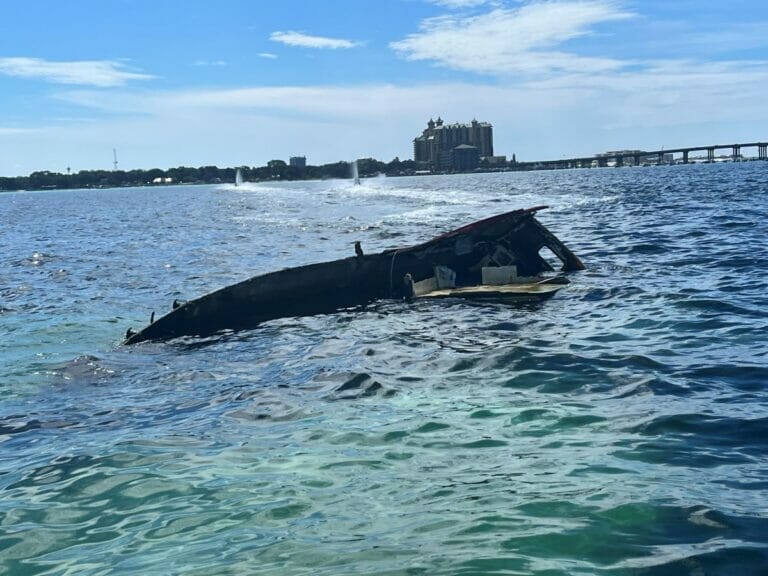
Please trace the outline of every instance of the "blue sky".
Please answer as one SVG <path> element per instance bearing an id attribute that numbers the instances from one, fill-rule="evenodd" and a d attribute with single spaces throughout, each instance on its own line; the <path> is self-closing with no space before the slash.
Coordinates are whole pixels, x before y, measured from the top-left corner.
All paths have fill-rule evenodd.
<path id="1" fill-rule="evenodd" d="M 113 147 L 117 149 L 121 168 L 262 165 L 271 159 L 305 154 L 312 165 L 369 156 L 386 161 L 412 157 L 412 141 L 432 116 L 451 122 L 488 121 L 494 125 L 495 152 L 525 160 L 553 159 L 627 148 L 653 149 L 768 139 L 768 3 L 763 0 L 696 1 L 614 0 L 378 0 L 283 0 L 279 2 L 235 0 L 3 0 L 0 22 L 0 176 L 24 175 L 39 169 L 56 171 L 111 168 Z"/>

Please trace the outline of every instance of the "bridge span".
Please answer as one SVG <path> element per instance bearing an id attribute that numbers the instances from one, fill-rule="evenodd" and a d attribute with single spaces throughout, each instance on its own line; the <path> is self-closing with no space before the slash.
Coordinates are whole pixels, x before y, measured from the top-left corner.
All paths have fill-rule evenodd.
<path id="1" fill-rule="evenodd" d="M 706 154 L 705 162 L 710 163 L 716 161 L 716 150 L 730 150 L 730 154 L 726 158 L 735 161 L 744 160 L 742 149 L 754 148 L 757 152 L 756 160 L 768 160 L 768 142 L 748 142 L 750 143 L 724 144 L 666 149 L 649 151 L 633 150 L 614 151 L 593 156 L 535 162 L 520 162 L 521 167 L 536 169 L 550 169 L 579 168 L 633 165 L 637 166 L 643 164 L 687 164 L 692 162 L 691 153 L 701 152 Z M 679 159 L 674 158 L 675 153 L 681 155 Z"/>

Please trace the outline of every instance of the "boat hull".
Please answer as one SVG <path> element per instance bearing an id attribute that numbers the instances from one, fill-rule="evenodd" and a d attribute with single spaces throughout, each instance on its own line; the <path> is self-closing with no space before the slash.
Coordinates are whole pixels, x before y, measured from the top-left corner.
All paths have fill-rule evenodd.
<path id="1" fill-rule="evenodd" d="M 552 268 L 539 255 L 539 250 L 546 246 L 561 259 L 565 271 L 584 269 L 581 261 L 534 217 L 540 207 L 505 213 L 468 225 L 418 245 L 367 255 L 360 254 L 349 258 L 286 269 L 257 276 L 223 288 L 182 304 L 136 333 L 129 332 L 124 343 L 131 344 L 147 340 L 165 340 L 188 335 L 203 336 L 227 329 L 247 329 L 272 319 L 328 313 L 365 304 L 382 298 L 401 298 L 410 296 L 411 284 L 432 276 L 437 265 L 455 270 L 457 286 L 480 285 L 480 263 L 501 254 L 517 267 L 521 275 L 534 276 Z"/>

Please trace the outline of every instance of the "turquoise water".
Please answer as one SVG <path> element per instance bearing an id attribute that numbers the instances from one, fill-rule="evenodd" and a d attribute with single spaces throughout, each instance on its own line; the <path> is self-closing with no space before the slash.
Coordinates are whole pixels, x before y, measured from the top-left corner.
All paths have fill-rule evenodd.
<path id="1" fill-rule="evenodd" d="M 768 295 L 768 162 L 365 180 L 360 188 L 341 181 L 0 194 L 0 574 L 653 574 L 768 574 Z M 251 331 L 126 348 L 119 344 L 125 332 L 181 300 L 276 268 L 352 255 L 355 239 L 369 252 L 417 242 L 496 212 L 542 204 L 551 206 L 538 217 L 582 258 L 589 269 L 570 275 L 571 284 L 544 304 L 520 306 L 455 302 L 378 303 L 360 311 L 271 322 Z"/>

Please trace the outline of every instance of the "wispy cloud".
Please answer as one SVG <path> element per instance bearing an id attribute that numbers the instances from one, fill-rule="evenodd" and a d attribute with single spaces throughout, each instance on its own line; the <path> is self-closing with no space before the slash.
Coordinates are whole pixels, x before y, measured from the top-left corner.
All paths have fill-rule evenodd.
<path id="1" fill-rule="evenodd" d="M 631 18 L 633 14 L 624 10 L 614 0 L 557 0 L 553 1 L 536 1 L 515 9 L 497 8 L 485 14 L 467 17 L 449 15 L 428 19 L 422 22 L 421 31 L 389 45 L 405 59 L 430 61 L 453 69 L 491 74 L 544 73 L 558 71 L 578 71 L 591 72 L 621 68 L 621 62 L 608 58 L 587 57 L 572 53 L 557 50 L 558 46 L 568 41 L 590 34 L 594 25 Z"/>
<path id="2" fill-rule="evenodd" d="M 121 86 L 133 80 L 146 80 L 154 76 L 127 70 L 123 63 L 108 60 L 84 61 L 51 61 L 37 58 L 19 57 L 0 58 L 0 74 L 17 77 L 39 79 L 54 83 L 106 87 Z"/>
<path id="3" fill-rule="evenodd" d="M 471 8 L 491 3 L 497 3 L 490 0 L 428 0 L 432 3 L 452 9 Z"/>
<path id="4" fill-rule="evenodd" d="M 765 32 L 768 28 L 768 21 L 759 20 L 754 22 L 729 24 L 725 23 L 721 24 L 715 29 L 699 30 L 693 29 L 685 22 L 670 22 L 654 23 L 654 28 L 659 34 L 652 39 L 644 38 L 645 43 L 660 53 L 673 54 L 683 54 L 691 57 L 706 58 L 712 55 L 720 55 L 764 48 L 768 47 L 768 36 Z"/>
<path id="5" fill-rule="evenodd" d="M 768 112 L 762 105 L 762 95 L 768 88 L 768 65 L 764 62 L 740 61 L 704 63 L 687 60 L 644 62 L 642 67 L 617 73 L 567 74 L 515 83 L 503 82 L 490 84 L 461 82 L 413 85 L 373 84 L 354 86 L 273 86 L 212 90 L 142 91 L 121 91 L 106 99 L 96 90 L 71 90 L 57 96 L 71 103 L 117 115 L 161 116 L 170 115 L 209 117 L 222 113 L 245 114 L 256 116 L 288 116 L 323 122 L 345 119 L 355 123 L 376 117 L 391 118 L 394 113 L 421 120 L 437 114 L 461 120 L 468 109 L 491 121 L 513 109 L 515 115 L 530 116 L 539 122 L 540 116 L 531 112 L 566 110 L 576 115 L 593 116 L 595 129 L 627 120 L 639 127 L 646 125 L 651 117 L 674 125 L 682 115 L 696 122 L 708 123 L 723 117 L 742 116 L 768 118 Z M 728 104 L 737 100 L 750 103 L 740 109 Z"/>
<path id="6" fill-rule="evenodd" d="M 270 40 L 291 46 L 319 49 L 349 49 L 360 45 L 360 43 L 346 39 L 308 35 L 301 32 L 293 31 L 275 31 L 270 36 Z"/>
<path id="7" fill-rule="evenodd" d="M 265 59 L 276 59 L 279 57 L 275 54 L 266 52 L 260 52 L 262 53 L 257 53 L 257 57 L 258 56 Z"/>
<path id="8" fill-rule="evenodd" d="M 24 128 L 8 127 L 4 127 L 0 126 L 0 136 L 10 136 L 23 134 L 27 134 L 34 133 L 42 131 L 37 128 Z"/>
<path id="9" fill-rule="evenodd" d="M 227 66 L 227 62 L 223 60 L 196 60 L 193 64 L 200 67 L 223 67 Z"/>

